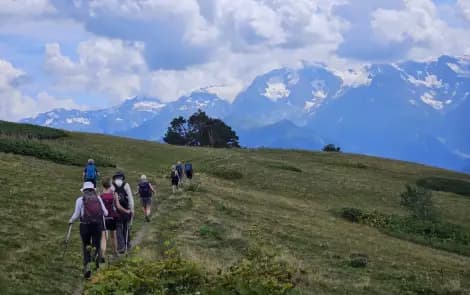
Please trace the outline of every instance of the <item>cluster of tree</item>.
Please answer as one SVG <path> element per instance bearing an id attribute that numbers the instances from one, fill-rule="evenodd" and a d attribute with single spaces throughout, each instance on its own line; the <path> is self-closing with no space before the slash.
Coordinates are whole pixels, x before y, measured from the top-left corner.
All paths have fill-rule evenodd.
<path id="1" fill-rule="evenodd" d="M 239 139 L 234 130 L 219 119 L 211 118 L 203 111 L 200 110 L 186 119 L 181 116 L 173 119 L 170 124 L 163 140 L 168 144 L 194 146 L 204 146 L 220 148 L 239 148 L 240 146 L 238 141 Z"/>
<path id="2" fill-rule="evenodd" d="M 323 149 L 324 152 L 341 152 L 341 149 L 338 145 L 338 147 L 333 144 L 328 144 L 324 146 Z"/>

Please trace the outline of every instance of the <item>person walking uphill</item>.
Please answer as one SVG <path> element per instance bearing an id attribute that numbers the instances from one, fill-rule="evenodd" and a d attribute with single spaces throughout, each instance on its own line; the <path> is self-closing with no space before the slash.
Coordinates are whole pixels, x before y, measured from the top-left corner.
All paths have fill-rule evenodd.
<path id="1" fill-rule="evenodd" d="M 125 209 L 120 205 L 117 194 L 113 192 L 113 191 L 110 177 L 103 179 L 102 183 L 103 191 L 101 195 L 101 198 L 108 212 L 108 215 L 105 219 L 105 228 L 102 233 L 101 250 L 101 254 L 102 258 L 101 262 L 104 263 L 104 258 L 106 256 L 107 230 L 110 234 L 111 242 L 111 247 L 113 251 L 114 257 L 118 256 L 117 238 L 116 231 L 116 227 L 119 216 L 119 212 L 130 214 L 130 210 Z"/>
<path id="2" fill-rule="evenodd" d="M 181 161 L 178 161 L 176 167 L 177 173 L 178 171 L 179 178 L 179 182 L 178 184 L 179 188 L 182 188 L 183 184 L 183 165 Z"/>
<path id="3" fill-rule="evenodd" d="M 84 278 L 90 278 L 91 274 L 91 270 L 89 264 L 92 260 L 90 249 L 91 247 L 95 248 L 94 260 L 96 264 L 96 268 L 99 268 L 99 265 L 101 258 L 100 244 L 104 217 L 108 215 L 108 212 L 103 203 L 101 198 L 97 195 L 96 190 L 92 182 L 85 182 L 81 190 L 83 195 L 76 199 L 75 210 L 68 223 L 71 224 L 80 218 L 80 234 L 83 248 Z"/>
<path id="4" fill-rule="evenodd" d="M 118 248 L 118 253 L 125 253 L 130 247 L 130 227 L 132 220 L 134 212 L 134 201 L 131 188 L 129 184 L 125 180 L 125 176 L 123 172 L 119 171 L 113 177 L 113 182 L 114 192 L 117 194 L 119 203 L 122 208 L 126 209 L 126 212 L 119 212 L 119 216 L 116 227 L 117 234 Z"/>
<path id="5" fill-rule="evenodd" d="M 152 185 L 148 180 L 146 175 L 142 175 L 140 179 L 140 181 L 138 185 L 138 192 L 140 196 L 144 214 L 146 222 L 150 222 L 150 218 L 152 199 L 152 195 L 156 193 Z"/>
<path id="6" fill-rule="evenodd" d="M 172 188 L 173 194 L 178 190 L 178 186 L 180 181 L 180 177 L 178 171 L 177 171 L 175 166 L 173 165 L 171 169 L 170 177 L 171 181 Z"/>
<path id="7" fill-rule="evenodd" d="M 89 159 L 87 164 L 83 172 L 83 181 L 86 182 L 92 182 L 96 189 L 97 181 L 97 177 L 100 175 L 99 172 L 96 167 L 95 163 L 93 159 Z"/>

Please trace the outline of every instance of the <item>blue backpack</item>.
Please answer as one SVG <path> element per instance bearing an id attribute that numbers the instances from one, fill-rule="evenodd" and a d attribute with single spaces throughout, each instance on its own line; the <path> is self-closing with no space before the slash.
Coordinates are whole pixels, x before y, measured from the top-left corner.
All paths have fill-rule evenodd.
<path id="1" fill-rule="evenodd" d="M 96 179 L 96 177 L 97 173 L 96 168 L 94 164 L 88 164 L 85 170 L 85 176 L 86 180 L 92 180 Z"/>
<path id="2" fill-rule="evenodd" d="M 185 171 L 192 171 L 192 164 L 190 163 L 186 163 L 185 166 Z"/>

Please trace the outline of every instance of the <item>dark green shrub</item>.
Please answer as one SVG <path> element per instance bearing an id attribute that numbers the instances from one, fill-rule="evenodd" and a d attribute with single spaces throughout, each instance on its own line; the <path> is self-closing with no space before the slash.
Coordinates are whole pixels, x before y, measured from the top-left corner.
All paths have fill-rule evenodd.
<path id="1" fill-rule="evenodd" d="M 66 132 L 62 130 L 44 127 L 27 124 L 21 124 L 8 122 L 4 121 L 0 121 L 0 137 L 13 137 L 29 139 L 56 139 L 68 136 Z"/>
<path id="2" fill-rule="evenodd" d="M 356 223 L 361 222 L 363 215 L 362 211 L 360 209 L 354 208 L 342 208 L 340 212 L 340 216 L 348 221 Z"/>
<path id="3" fill-rule="evenodd" d="M 434 210 L 431 191 L 424 188 L 415 186 L 407 185 L 405 192 L 400 194 L 401 200 L 400 204 L 408 208 L 411 212 L 413 217 L 423 220 L 432 220 L 436 218 L 435 210 Z"/>
<path id="4" fill-rule="evenodd" d="M 114 167 L 116 166 L 107 159 L 93 153 L 87 154 L 81 150 L 63 145 L 59 145 L 55 146 L 47 144 L 37 140 L 18 139 L 8 138 L 0 138 L 0 152 L 16 154 L 35 157 L 39 159 L 48 160 L 60 164 L 80 166 L 87 162 L 88 158 L 93 157 L 98 165 L 104 167 Z"/>
<path id="5" fill-rule="evenodd" d="M 243 178 L 243 174 L 241 172 L 234 170 L 230 169 L 214 168 L 216 169 L 209 170 L 209 174 L 213 175 L 213 176 L 227 180 L 237 180 Z"/>
<path id="6" fill-rule="evenodd" d="M 367 255 L 358 253 L 354 253 L 350 255 L 349 262 L 350 266 L 357 268 L 362 268 L 367 266 L 369 259 Z"/>
<path id="7" fill-rule="evenodd" d="M 336 146 L 333 144 L 328 144 L 324 146 L 322 150 L 325 152 L 341 152 L 341 148 Z"/>
<path id="8" fill-rule="evenodd" d="M 416 182 L 418 186 L 432 190 L 437 191 L 449 192 L 466 196 L 470 196 L 470 182 L 465 181 L 456 179 L 445 178 L 441 177 L 431 177 L 427 178 L 420 179 Z"/>
<path id="9" fill-rule="evenodd" d="M 276 169 L 289 171 L 298 173 L 302 173 L 302 171 L 300 168 L 290 165 L 282 163 L 271 163 L 267 165 L 268 168 L 272 168 Z"/>

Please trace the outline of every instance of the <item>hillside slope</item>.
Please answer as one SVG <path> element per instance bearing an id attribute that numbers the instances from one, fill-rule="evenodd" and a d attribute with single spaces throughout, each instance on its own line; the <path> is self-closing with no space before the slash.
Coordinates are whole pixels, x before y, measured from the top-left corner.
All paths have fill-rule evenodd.
<path id="1" fill-rule="evenodd" d="M 50 147 L 54 152 L 77 151 L 76 155 L 106 159 L 108 166 L 115 165 L 127 173 L 129 182 L 134 187 L 140 174 L 144 173 L 157 183 L 158 212 L 150 224 L 145 225 L 140 248 L 134 255 L 151 261 L 161 259 L 165 241 L 169 241 L 183 257 L 209 273 L 226 268 L 245 256 L 247 247 L 259 247 L 270 251 L 294 268 L 296 287 L 305 294 L 445 294 L 452 291 L 464 293 L 470 289 L 470 258 L 465 243 L 453 249 L 450 241 L 433 248 L 424 242 L 417 243 L 398 235 L 392 236 L 381 230 L 368 225 L 351 223 L 338 217 L 336 212 L 348 206 L 371 212 L 400 216 L 410 214 L 400 204 L 399 194 L 406 185 L 424 178 L 435 177 L 470 182 L 470 176 L 408 163 L 355 155 L 269 150 L 233 150 L 177 147 L 114 137 L 69 132 L 64 138 L 32 140 Z M 77 225 L 73 230 L 72 241 L 64 260 L 60 259 L 66 226 L 80 188 L 81 167 L 57 163 L 46 159 L 0 152 L 0 183 L 2 188 L 0 214 L 0 289 L 3 294 L 71 294 L 81 282 L 80 243 Z M 464 234 L 470 235 L 470 197 L 449 192 L 433 191 L 433 201 L 440 218 L 459 227 Z M 181 194 L 171 195 L 167 177 L 169 165 L 178 160 L 192 160 L 196 172 L 195 185 Z M 354 268 L 349 265 L 350 255 L 356 253 L 368 255 L 369 262 L 366 268 Z M 0 133 L 0 150 L 14 135 Z M 134 231 L 142 228 L 142 215 L 138 210 Z M 116 168 L 102 168 L 103 175 L 111 175 Z"/>

